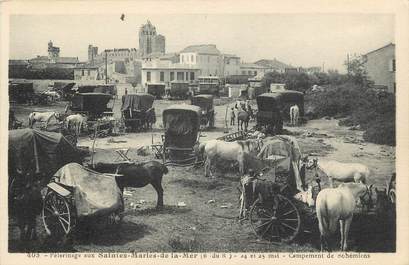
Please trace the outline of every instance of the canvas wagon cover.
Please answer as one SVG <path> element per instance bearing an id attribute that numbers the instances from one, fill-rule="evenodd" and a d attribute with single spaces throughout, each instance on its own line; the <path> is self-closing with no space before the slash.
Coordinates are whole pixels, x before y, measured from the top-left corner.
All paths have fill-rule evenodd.
<path id="1" fill-rule="evenodd" d="M 300 191 L 302 191 L 303 181 L 300 175 L 300 163 L 302 155 L 297 141 L 294 137 L 283 135 L 278 135 L 266 139 L 262 148 L 257 156 L 264 160 L 269 160 L 275 168 L 275 173 L 289 173 L 290 180 L 288 184 L 294 186 Z"/>
<path id="2" fill-rule="evenodd" d="M 134 111 L 145 111 L 151 108 L 153 104 L 154 100 L 154 96 L 144 93 L 140 93 L 142 94 L 133 94 L 123 95 L 122 98 L 122 104 L 121 111 L 131 110 Z"/>
<path id="3" fill-rule="evenodd" d="M 110 95 L 102 93 L 78 93 L 73 95 L 71 109 L 77 111 L 88 111 L 96 113 L 101 113 L 105 111 L 106 111 L 108 102 L 110 101 L 111 97 Z"/>
<path id="4" fill-rule="evenodd" d="M 165 129 L 165 133 L 166 137 L 167 145 L 181 147 L 191 147 L 195 143 L 197 139 L 197 135 L 200 128 L 200 107 L 195 106 L 191 105 L 172 105 L 163 111 L 163 122 Z"/>
<path id="5" fill-rule="evenodd" d="M 69 186 L 74 188 L 74 199 L 77 215 L 81 217 L 88 216 L 98 216 L 108 214 L 120 209 L 123 205 L 122 203 L 121 192 L 116 183 L 115 178 L 96 172 L 82 166 L 82 165 L 75 163 L 69 163 L 58 170 L 54 175 L 56 178 L 56 182 Z"/>
<path id="6" fill-rule="evenodd" d="M 205 111 L 211 110 L 213 107 L 213 96 L 211 95 L 198 95 L 193 97 L 192 97 L 191 101 L 192 105 L 198 106 L 204 110 Z"/>
<path id="7" fill-rule="evenodd" d="M 9 147 L 8 151 L 9 167 L 9 174 L 14 176 L 18 173 L 33 172 L 41 173 L 51 177 L 61 166 L 71 162 L 80 162 L 80 157 L 76 148 L 70 144 L 66 138 L 62 134 L 58 133 L 41 131 L 30 129 L 9 130 Z"/>

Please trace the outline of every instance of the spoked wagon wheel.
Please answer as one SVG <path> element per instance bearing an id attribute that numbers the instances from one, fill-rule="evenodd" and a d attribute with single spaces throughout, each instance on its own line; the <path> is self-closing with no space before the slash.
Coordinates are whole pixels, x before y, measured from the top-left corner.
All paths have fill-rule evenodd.
<path id="1" fill-rule="evenodd" d="M 55 192 L 49 191 L 46 196 L 43 203 L 42 216 L 43 223 L 47 234 L 59 238 L 69 234 L 72 228 L 73 224 L 73 219 L 69 204 L 65 198 Z"/>
<path id="2" fill-rule="evenodd" d="M 250 211 L 250 223 L 256 235 L 261 239 L 272 241 L 290 242 L 296 238 L 300 230 L 301 224 L 301 220 L 299 212 L 295 205 L 287 198 L 284 196 L 279 194 L 274 197 L 273 202 L 269 205 L 265 205 L 261 203 L 260 199 L 257 199 L 254 203 Z"/>
<path id="3" fill-rule="evenodd" d="M 389 194 L 388 196 L 391 203 L 394 204 L 396 203 L 396 194 L 395 189 L 391 188 L 393 189 L 390 189 Z"/>

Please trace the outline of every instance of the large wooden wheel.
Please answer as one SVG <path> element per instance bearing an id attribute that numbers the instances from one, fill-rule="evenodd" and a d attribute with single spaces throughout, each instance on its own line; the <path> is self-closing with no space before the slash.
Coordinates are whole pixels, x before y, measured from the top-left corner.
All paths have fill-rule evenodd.
<path id="1" fill-rule="evenodd" d="M 268 205 L 261 203 L 260 199 L 256 200 L 251 208 L 249 217 L 251 225 L 256 235 L 261 239 L 272 241 L 290 242 L 295 239 L 299 232 L 301 227 L 301 220 L 299 212 L 295 205 L 287 198 L 284 196 L 279 194 L 274 196 L 274 200 Z"/>
<path id="2" fill-rule="evenodd" d="M 42 220 L 47 234 L 57 237 L 62 237 L 69 234 L 73 226 L 73 218 L 70 206 L 67 199 L 53 191 L 49 191 L 46 196 L 43 203 L 42 216 Z"/>

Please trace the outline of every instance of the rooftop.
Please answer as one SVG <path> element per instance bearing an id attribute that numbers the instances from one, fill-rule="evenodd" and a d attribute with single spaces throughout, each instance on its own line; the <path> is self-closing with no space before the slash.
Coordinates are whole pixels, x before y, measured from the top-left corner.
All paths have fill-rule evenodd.
<path id="1" fill-rule="evenodd" d="M 267 67 L 274 68 L 284 69 L 290 66 L 280 61 L 278 61 L 275 57 L 273 60 L 267 59 L 262 59 L 255 62 L 255 64 L 260 65 Z"/>
<path id="2" fill-rule="evenodd" d="M 55 59 L 55 63 L 79 63 L 78 57 L 56 57 Z"/>
<path id="3" fill-rule="evenodd" d="M 364 55 L 364 56 L 374 52 L 376 52 L 385 48 L 390 47 L 388 46 L 393 46 L 394 48 L 395 44 L 394 43 L 390 43 L 386 45 L 374 50 L 369 52 L 365 54 Z"/>
<path id="4" fill-rule="evenodd" d="M 181 53 L 185 53 L 194 52 L 201 54 L 219 55 L 221 54 L 219 50 L 217 49 L 215 44 L 203 44 L 201 45 L 191 45 L 185 48 L 181 51 Z"/>

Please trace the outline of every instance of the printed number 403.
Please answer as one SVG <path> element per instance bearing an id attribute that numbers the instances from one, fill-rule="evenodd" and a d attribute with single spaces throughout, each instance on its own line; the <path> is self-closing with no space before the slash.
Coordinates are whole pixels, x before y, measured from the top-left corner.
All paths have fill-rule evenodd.
<path id="1" fill-rule="evenodd" d="M 27 256 L 30 258 L 39 258 L 40 254 L 39 256 L 39 253 L 27 253 Z"/>

